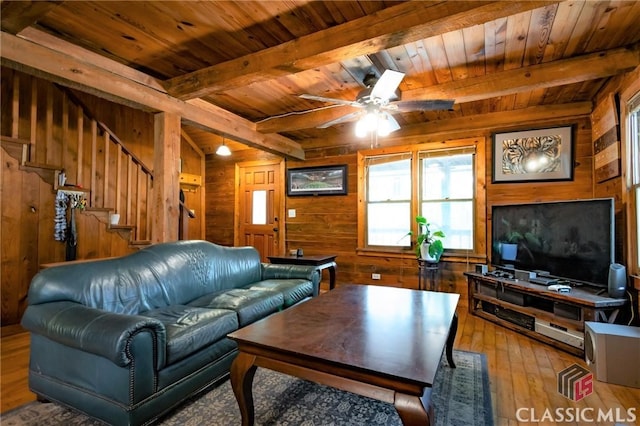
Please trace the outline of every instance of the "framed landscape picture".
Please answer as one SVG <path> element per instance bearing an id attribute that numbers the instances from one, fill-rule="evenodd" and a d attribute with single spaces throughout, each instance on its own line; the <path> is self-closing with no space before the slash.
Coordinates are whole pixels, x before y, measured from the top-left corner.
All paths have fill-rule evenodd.
<path id="1" fill-rule="evenodd" d="M 493 183 L 510 182 L 573 180 L 573 159 L 572 126 L 539 129 L 505 133 L 496 133 L 493 137 Z"/>
<path id="2" fill-rule="evenodd" d="M 347 165 L 338 165 L 334 166 L 325 166 L 287 169 L 287 195 L 292 196 L 315 195 L 343 195 L 347 194 Z"/>

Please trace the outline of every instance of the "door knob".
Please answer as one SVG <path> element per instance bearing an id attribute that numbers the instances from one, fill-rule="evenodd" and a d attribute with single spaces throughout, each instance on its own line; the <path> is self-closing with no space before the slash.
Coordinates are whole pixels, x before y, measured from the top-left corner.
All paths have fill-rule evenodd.
<path id="1" fill-rule="evenodd" d="M 279 230 L 279 228 L 275 227 L 273 229 L 274 232 L 278 232 Z"/>

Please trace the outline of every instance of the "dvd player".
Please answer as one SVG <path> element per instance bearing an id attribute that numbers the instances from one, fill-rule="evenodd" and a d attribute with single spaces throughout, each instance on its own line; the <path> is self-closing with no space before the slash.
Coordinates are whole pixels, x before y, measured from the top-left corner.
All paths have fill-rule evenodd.
<path id="1" fill-rule="evenodd" d="M 555 340 L 557 340 L 574 347 L 584 349 L 584 333 L 577 330 L 572 330 L 562 326 L 558 325 L 536 318 L 535 321 L 535 331 L 540 334 L 544 335 Z"/>

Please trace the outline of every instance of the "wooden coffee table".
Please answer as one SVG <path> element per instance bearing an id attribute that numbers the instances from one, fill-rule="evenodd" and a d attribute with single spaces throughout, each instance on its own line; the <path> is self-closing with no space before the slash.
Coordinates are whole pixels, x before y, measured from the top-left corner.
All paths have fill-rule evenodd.
<path id="1" fill-rule="evenodd" d="M 239 353 L 231 368 L 231 384 L 241 412 L 243 425 L 253 425 L 254 417 L 252 382 L 257 367 L 262 367 L 394 404 L 404 425 L 429 425 L 433 412 L 430 401 L 432 385 L 445 348 L 449 364 L 453 366 L 452 348 L 457 326 L 456 307 L 460 295 L 367 285 L 341 285 L 334 290 L 266 318 L 228 335 L 238 343 Z"/>

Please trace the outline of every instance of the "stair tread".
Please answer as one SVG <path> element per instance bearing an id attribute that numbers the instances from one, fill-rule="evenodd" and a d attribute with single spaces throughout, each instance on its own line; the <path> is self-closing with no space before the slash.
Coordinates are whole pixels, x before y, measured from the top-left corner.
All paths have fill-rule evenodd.
<path id="1" fill-rule="evenodd" d="M 77 192 L 90 193 L 90 189 L 80 187 L 72 186 L 58 186 L 55 191 L 62 191 Z"/>
<path id="2" fill-rule="evenodd" d="M 110 225 L 111 230 L 112 229 L 124 229 L 126 230 L 133 229 L 137 226 L 133 225 L 113 225 L 114 224 Z"/>
<path id="3" fill-rule="evenodd" d="M 60 165 L 54 165 L 42 163 L 29 162 L 25 162 L 23 166 L 24 167 L 36 168 L 54 170 L 61 170 L 64 168 Z"/>
<path id="4" fill-rule="evenodd" d="M 30 145 L 30 141 L 28 140 L 17 138 L 9 137 L 11 136 L 0 135 L 0 139 L 1 139 L 3 143 L 10 143 L 24 145 Z"/>

